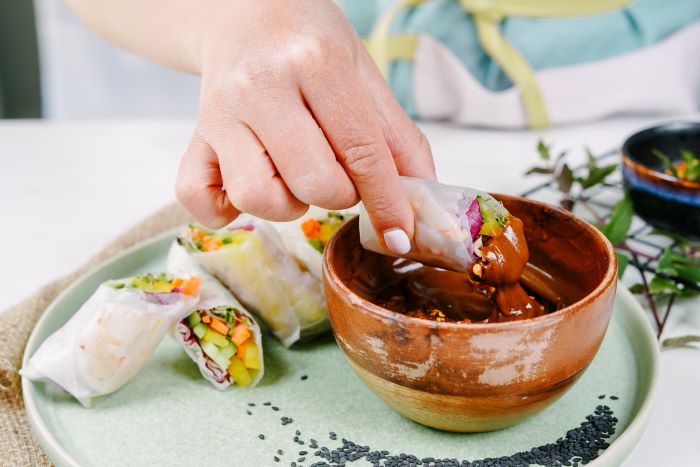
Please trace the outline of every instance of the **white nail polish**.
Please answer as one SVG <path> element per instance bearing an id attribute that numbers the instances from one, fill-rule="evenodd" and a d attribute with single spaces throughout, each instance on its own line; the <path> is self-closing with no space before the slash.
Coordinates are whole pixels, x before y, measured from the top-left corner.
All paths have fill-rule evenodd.
<path id="1" fill-rule="evenodd" d="M 401 255 L 408 253 L 411 248 L 410 241 L 406 233 L 401 229 L 392 229 L 384 232 L 383 237 L 388 249 L 394 254 Z"/>

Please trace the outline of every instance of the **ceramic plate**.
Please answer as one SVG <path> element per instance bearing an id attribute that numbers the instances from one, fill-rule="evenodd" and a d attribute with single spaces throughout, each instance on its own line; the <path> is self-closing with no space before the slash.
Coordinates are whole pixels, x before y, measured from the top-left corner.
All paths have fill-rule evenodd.
<path id="1" fill-rule="evenodd" d="M 509 429 L 479 434 L 454 434 L 426 428 L 400 416 L 373 395 L 353 373 L 332 338 L 286 350 L 269 336 L 264 340 L 266 373 L 258 388 L 218 391 L 201 377 L 195 365 L 169 336 L 165 339 L 140 373 L 126 386 L 87 409 L 52 385 L 22 381 L 28 419 L 38 440 L 50 459 L 59 466 L 86 466 L 221 465 L 238 466 L 311 465 L 324 460 L 313 453 L 322 447 L 338 448 L 343 438 L 391 454 L 409 453 L 421 458 L 452 458 L 472 460 L 505 456 L 553 442 L 581 424 L 601 403 L 610 407 L 618 421 L 610 446 L 589 466 L 618 466 L 636 444 L 649 417 L 658 367 L 658 347 L 650 326 L 636 300 L 623 288 L 619 288 L 611 323 L 598 355 L 575 386 L 554 404 L 527 421 Z M 27 344 L 24 363 L 49 335 L 65 323 L 102 281 L 148 271 L 161 271 L 174 231 L 131 248 L 80 278 L 51 304 L 37 324 Z M 310 439 L 315 439 L 320 447 L 309 449 Z M 289 417 L 294 421 L 282 426 L 281 417 Z M 364 459 L 347 465 L 371 465 Z M 297 431 L 304 446 L 293 441 Z M 331 440 L 329 432 L 337 433 L 337 440 Z"/>

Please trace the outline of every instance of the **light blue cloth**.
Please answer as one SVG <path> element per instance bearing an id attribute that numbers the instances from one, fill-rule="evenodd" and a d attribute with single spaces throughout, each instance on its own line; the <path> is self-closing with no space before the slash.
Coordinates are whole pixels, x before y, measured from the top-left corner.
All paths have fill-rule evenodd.
<path id="1" fill-rule="evenodd" d="M 628 7 L 599 15 L 572 19 L 541 19 L 517 17 L 506 18 L 500 25 L 503 35 L 519 50 L 534 69 L 539 70 L 592 62 L 629 52 L 657 43 L 671 34 L 700 19 L 700 0 L 637 0 Z M 512 83 L 499 67 L 481 48 L 471 17 L 456 0 L 435 0 L 405 11 L 398 16 L 392 28 L 392 32 L 420 32 L 428 34 L 448 47 L 483 86 L 491 90 L 501 90 L 511 87 Z M 394 0 L 336 0 L 362 37 L 366 37 L 382 14 Z M 410 114 L 416 114 L 413 102 L 412 65 L 407 62 L 392 64 L 388 78 L 395 95 Z"/>

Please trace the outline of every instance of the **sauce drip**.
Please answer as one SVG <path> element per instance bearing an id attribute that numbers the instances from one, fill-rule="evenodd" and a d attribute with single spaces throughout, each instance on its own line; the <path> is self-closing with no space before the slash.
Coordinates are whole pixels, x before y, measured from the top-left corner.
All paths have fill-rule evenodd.
<path id="1" fill-rule="evenodd" d="M 480 260 L 475 264 L 472 272 L 475 279 L 495 288 L 495 301 L 500 312 L 498 321 L 509 321 L 536 317 L 545 313 L 545 309 L 534 296 L 529 295 L 519 283 L 525 266 L 529 258 L 529 252 L 524 234 L 522 221 L 514 216 L 510 216 L 501 235 L 488 239 L 480 249 Z"/>
<path id="2" fill-rule="evenodd" d="M 373 302 L 387 309 L 414 317 L 444 322 L 475 323 L 501 322 L 531 318 L 555 311 L 575 301 L 575 295 L 571 287 L 564 287 L 548 273 L 528 262 L 529 255 L 521 220 L 511 216 L 506 224 L 502 235 L 488 239 L 480 248 L 480 259 L 473 266 L 471 275 L 427 266 L 410 260 L 393 258 L 369 253 L 352 275 L 353 290 L 359 290 Z"/>

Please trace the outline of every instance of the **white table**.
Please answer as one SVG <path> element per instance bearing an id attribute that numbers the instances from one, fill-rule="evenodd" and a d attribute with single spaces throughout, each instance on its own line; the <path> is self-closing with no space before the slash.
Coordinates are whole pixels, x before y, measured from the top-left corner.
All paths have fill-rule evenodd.
<path id="1" fill-rule="evenodd" d="M 173 199 L 172 187 L 179 157 L 186 146 L 193 124 L 189 121 L 129 121 L 48 123 L 37 121 L 0 122 L 0 300 L 0 310 L 31 294 L 37 287 L 76 268 L 122 231 Z M 534 147 L 539 136 L 564 148 L 575 149 L 580 160 L 583 156 L 581 149 L 585 143 L 597 152 L 619 146 L 626 135 L 653 122 L 647 119 L 622 119 L 597 124 L 563 128 L 541 132 L 500 132 L 459 128 L 436 124 L 422 125 L 432 145 L 440 178 L 443 182 L 474 186 L 492 191 L 517 194 L 537 181 L 521 175 L 535 160 Z M 700 453 L 697 428 L 700 417 L 700 349 L 682 348 L 662 351 L 662 373 L 654 413 L 643 439 L 624 465 L 628 467 L 697 465 L 691 459 Z M 669 335 L 700 331 L 700 299 L 675 309 L 675 319 L 667 326 Z"/>

